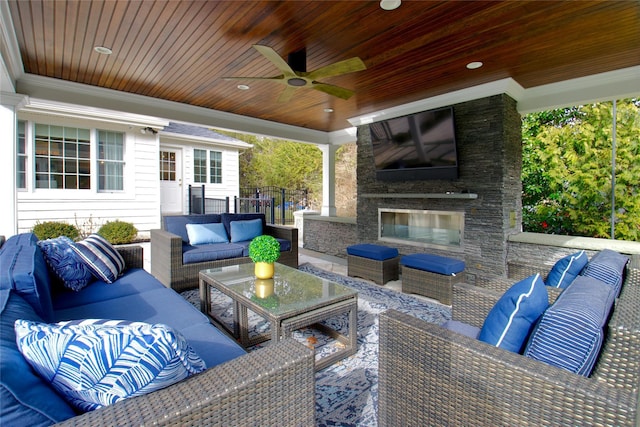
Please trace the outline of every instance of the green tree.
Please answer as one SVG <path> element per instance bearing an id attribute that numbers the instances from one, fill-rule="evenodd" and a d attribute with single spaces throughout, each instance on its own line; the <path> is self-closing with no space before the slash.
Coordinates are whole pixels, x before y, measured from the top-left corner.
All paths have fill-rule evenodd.
<path id="1" fill-rule="evenodd" d="M 524 229 L 528 231 L 610 238 L 611 191 L 612 103 L 606 102 L 531 114 L 523 119 L 523 217 Z M 638 101 L 629 99 L 617 103 L 617 120 L 615 184 L 616 221 L 615 228 L 615 238 L 637 241 L 640 236 L 640 224 L 637 219 L 640 215 L 640 120 Z"/>

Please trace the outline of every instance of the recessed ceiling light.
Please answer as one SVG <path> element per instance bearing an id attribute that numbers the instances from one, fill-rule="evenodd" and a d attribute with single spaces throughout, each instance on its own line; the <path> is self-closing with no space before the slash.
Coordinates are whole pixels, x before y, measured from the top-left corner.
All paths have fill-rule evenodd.
<path id="1" fill-rule="evenodd" d="M 251 87 L 245 84 L 239 84 L 238 86 L 237 84 L 237 89 L 242 90 L 249 90 L 250 88 Z"/>
<path id="2" fill-rule="evenodd" d="M 333 113 L 334 111 L 334 109 L 332 108 L 324 108 L 323 112 L 324 111 L 326 113 Z"/>
<path id="3" fill-rule="evenodd" d="M 469 63 L 466 65 L 466 68 L 471 69 L 469 70 L 477 69 L 483 66 L 483 62 L 478 61 L 474 61 Z"/>
<path id="4" fill-rule="evenodd" d="M 397 9 L 401 4 L 401 0 L 381 0 L 380 3 L 380 7 L 384 10 L 388 10 L 386 11 Z"/>
<path id="5" fill-rule="evenodd" d="M 97 53 L 101 54 L 108 55 L 112 54 L 112 50 L 109 48 L 102 46 L 98 46 L 94 47 L 94 49 Z"/>

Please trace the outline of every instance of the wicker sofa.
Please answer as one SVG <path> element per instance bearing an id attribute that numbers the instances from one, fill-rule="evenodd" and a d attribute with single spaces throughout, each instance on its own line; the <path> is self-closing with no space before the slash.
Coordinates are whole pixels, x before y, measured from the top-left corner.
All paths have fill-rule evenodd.
<path id="1" fill-rule="evenodd" d="M 380 319 L 379 368 L 379 426 L 412 425 L 475 425 L 562 426 L 589 425 L 640 426 L 639 407 L 640 360 L 640 270 L 627 266 L 626 279 L 608 325 L 608 334 L 594 370 L 589 379 L 490 345 L 392 310 L 382 313 Z M 510 281 L 499 280 L 477 286 L 462 283 L 454 285 L 452 318 L 479 327 Z M 550 300 L 554 300 L 559 292 L 550 292 Z"/>
<path id="2" fill-rule="evenodd" d="M 246 254 L 227 258 L 209 261 L 185 263 L 183 259 L 183 253 L 188 244 L 185 240 L 186 231 L 182 232 L 182 237 L 176 233 L 168 231 L 167 223 L 169 219 L 182 221 L 186 223 L 200 223 L 221 221 L 220 215 L 210 214 L 206 215 L 185 215 L 164 217 L 162 223 L 163 229 L 151 229 L 151 273 L 166 286 L 179 292 L 184 290 L 198 288 L 198 273 L 204 269 L 215 268 L 252 262 Z M 263 234 L 267 234 L 279 239 L 290 243 L 290 250 L 282 251 L 278 262 L 296 268 L 298 267 L 298 230 L 295 228 L 264 223 Z M 264 214 L 221 214 L 229 216 L 235 215 L 239 218 L 260 217 L 264 220 Z M 249 246 L 247 241 L 245 246 Z"/>
<path id="3" fill-rule="evenodd" d="M 32 287 L 44 291 L 50 284 L 47 266 L 33 236 L 23 234 L 4 244 L 1 250 L 3 306 L 0 315 L 2 326 L 2 359 L 0 410 L 0 425 L 49 425 L 51 421 L 65 420 L 61 425 L 111 425 L 116 426 L 139 425 L 286 425 L 290 426 L 313 425 L 315 418 L 315 401 L 314 352 L 291 338 L 247 354 L 235 350 L 235 343 L 211 325 L 201 313 L 143 270 L 143 249 L 138 246 L 123 246 L 117 248 L 128 267 L 117 280 L 110 284 L 97 280 L 79 292 L 67 292 L 51 288 L 52 321 L 86 318 L 85 313 L 100 318 L 170 324 L 182 332 L 194 349 L 202 350 L 203 358 L 221 361 L 205 371 L 152 393 L 124 400 L 84 414 L 67 418 L 68 413 L 56 403 L 60 398 L 32 373 L 22 373 L 21 369 L 28 369 L 27 362 L 16 357 L 18 350 L 15 337 L 9 330 L 16 318 L 36 321 L 34 308 L 28 308 L 37 297 L 45 307 L 46 295 L 32 293 Z M 44 418 L 36 414 L 48 414 Z M 25 286 L 32 281 L 33 287 Z"/>

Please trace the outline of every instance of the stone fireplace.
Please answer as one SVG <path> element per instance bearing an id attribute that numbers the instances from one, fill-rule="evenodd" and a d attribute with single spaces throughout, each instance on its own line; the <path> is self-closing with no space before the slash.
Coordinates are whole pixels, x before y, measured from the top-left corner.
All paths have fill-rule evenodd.
<path id="1" fill-rule="evenodd" d="M 356 228 L 358 242 L 378 243 L 397 247 L 402 254 L 425 252 L 464 259 L 467 267 L 468 280 L 473 280 L 474 275 L 502 275 L 505 267 L 508 234 L 519 233 L 521 221 L 521 119 L 514 99 L 504 94 L 453 105 L 455 118 L 459 169 L 459 178 L 451 181 L 439 180 L 388 182 L 376 180 L 368 125 L 358 127 L 358 155 L 357 174 L 358 190 Z M 416 217 L 410 220 L 410 213 L 433 212 L 435 216 L 418 224 Z M 447 212 L 449 216 L 446 220 L 439 212 Z M 414 238 L 398 237 L 403 233 Z M 396 233 L 393 237 L 387 233 L 391 230 Z M 401 215 L 385 213 L 396 212 Z M 412 225 L 416 228 L 409 231 Z"/>

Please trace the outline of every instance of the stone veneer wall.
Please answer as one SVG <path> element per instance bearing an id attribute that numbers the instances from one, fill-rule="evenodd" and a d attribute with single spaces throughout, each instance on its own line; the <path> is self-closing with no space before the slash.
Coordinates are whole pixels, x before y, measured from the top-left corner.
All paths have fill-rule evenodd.
<path id="1" fill-rule="evenodd" d="M 358 199 L 357 214 L 357 237 L 359 242 L 377 243 L 378 208 L 416 209 L 427 210 L 461 211 L 465 213 L 464 243 L 460 250 L 444 250 L 403 245 L 387 244 L 398 247 L 401 254 L 425 252 L 465 259 L 467 279 L 472 282 L 474 275 L 487 276 L 504 274 L 506 266 L 507 236 L 520 231 L 521 217 L 521 118 L 516 108 L 516 101 L 507 95 L 503 94 L 453 105 L 455 121 L 459 168 L 459 178 L 451 181 L 440 180 L 385 182 L 376 180 L 369 129 L 366 125 L 358 127 L 357 182 Z M 370 193 L 441 193 L 462 192 L 477 193 L 477 199 L 378 198 L 361 196 Z"/>
<path id="2" fill-rule="evenodd" d="M 346 249 L 348 246 L 358 243 L 357 239 L 356 222 L 354 218 L 328 217 L 305 215 L 304 220 L 303 248 L 343 258 L 347 256 Z"/>

